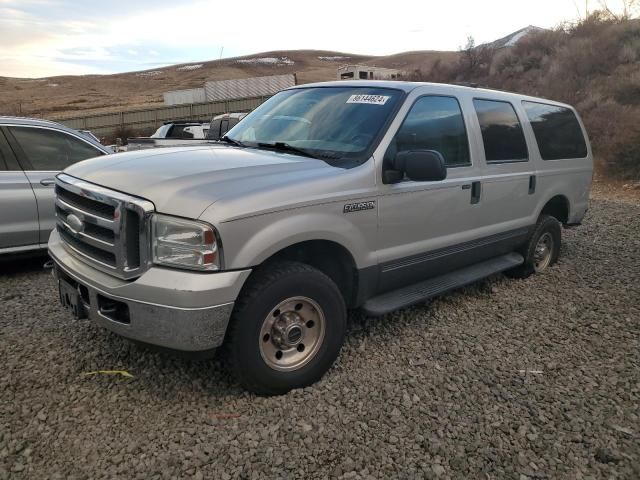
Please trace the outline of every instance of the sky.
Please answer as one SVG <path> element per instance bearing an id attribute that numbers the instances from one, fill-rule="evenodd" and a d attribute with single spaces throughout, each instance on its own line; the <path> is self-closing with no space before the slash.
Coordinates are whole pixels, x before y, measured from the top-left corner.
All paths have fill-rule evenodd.
<path id="1" fill-rule="evenodd" d="M 151 69 L 177 63 L 187 63 L 245 55 L 272 50 L 315 49 L 372 55 L 384 55 L 414 50 L 456 50 L 465 44 L 467 36 L 473 36 L 477 44 L 494 40 L 529 25 L 548 28 L 584 15 L 585 0 L 452 0 L 444 1 L 422 0 L 369 1 L 353 0 L 292 1 L 284 0 L 243 0 L 239 2 L 192 0 L 66 0 L 0 0 L 0 76 L 37 77 L 73 74 L 99 74 Z M 615 9 L 617 0 L 609 0 L 608 4 Z"/>

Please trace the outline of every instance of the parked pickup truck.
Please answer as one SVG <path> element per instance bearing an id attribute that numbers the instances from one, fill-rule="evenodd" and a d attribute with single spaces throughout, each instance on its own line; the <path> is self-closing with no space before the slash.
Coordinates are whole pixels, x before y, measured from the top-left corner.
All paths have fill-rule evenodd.
<path id="1" fill-rule="evenodd" d="M 159 128 L 151 137 L 143 137 L 129 138 L 128 141 L 127 151 L 131 151 L 161 147 L 171 147 L 188 145 L 190 146 L 210 143 L 210 141 L 217 141 L 224 135 L 243 118 L 248 114 L 245 113 L 229 113 L 216 116 L 207 124 L 190 122 L 182 123 L 178 122 L 168 123 Z"/>
<path id="2" fill-rule="evenodd" d="M 409 306 L 502 271 L 518 278 L 545 271 L 559 259 L 562 226 L 579 225 L 587 209 L 592 176 L 592 154 L 584 127 L 572 107 L 557 102 L 491 90 L 426 83 L 374 81 L 343 81 L 293 87 L 272 97 L 226 134 L 226 144 L 124 153 L 113 159 L 98 158 L 75 164 L 56 178 L 57 227 L 49 241 L 62 303 L 77 317 L 86 317 L 126 338 L 179 350 L 206 351 L 223 345 L 241 385 L 259 394 L 278 394 L 316 382 L 332 366 L 343 344 L 348 309 L 359 308 L 373 317 Z"/>

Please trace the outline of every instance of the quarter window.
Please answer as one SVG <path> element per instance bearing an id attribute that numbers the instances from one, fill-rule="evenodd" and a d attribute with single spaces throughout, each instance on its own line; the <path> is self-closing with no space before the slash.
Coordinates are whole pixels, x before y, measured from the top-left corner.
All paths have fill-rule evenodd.
<path id="1" fill-rule="evenodd" d="M 460 106 L 456 98 L 443 96 L 425 96 L 420 98 L 415 102 L 395 137 L 395 147 L 397 151 L 418 150 L 435 150 L 442 154 L 445 160 L 445 164 L 450 167 L 470 165 L 470 158 L 467 134 Z"/>
<path id="2" fill-rule="evenodd" d="M 496 162 L 528 161 L 528 150 L 521 125 L 512 104 L 504 101 L 474 99 L 474 105 L 480 126 L 483 140 L 486 161 L 489 163 Z"/>
<path id="3" fill-rule="evenodd" d="M 534 102 L 524 101 L 522 103 L 532 127 L 541 156 L 545 160 L 569 159 L 574 158 L 584 158 L 587 154 L 587 147 L 583 133 L 574 112 L 568 108 Z"/>
<path id="4" fill-rule="evenodd" d="M 53 130 L 29 127 L 8 127 L 22 149 L 30 166 L 29 170 L 54 171 L 62 170 L 74 163 L 90 158 L 102 155 L 104 153 L 85 142 L 65 133 Z"/>

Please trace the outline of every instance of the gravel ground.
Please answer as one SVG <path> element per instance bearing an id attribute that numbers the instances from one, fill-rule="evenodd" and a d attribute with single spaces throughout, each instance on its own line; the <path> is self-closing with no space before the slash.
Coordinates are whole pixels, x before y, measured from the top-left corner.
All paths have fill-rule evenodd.
<path id="1" fill-rule="evenodd" d="M 640 201 L 595 199 L 583 227 L 563 232 L 565 241 L 560 263 L 543 275 L 520 281 L 498 276 L 427 304 L 373 320 L 353 314 L 346 343 L 337 365 L 316 386 L 274 398 L 259 398 L 243 392 L 216 361 L 195 361 L 143 350 L 85 321 L 74 321 L 58 306 L 52 278 L 38 268 L 42 261 L 0 265 L 0 360 L 0 479 L 9 478 L 399 478 L 522 479 L 535 478 L 640 478 Z M 82 376 L 83 371 L 126 369 L 134 378 L 115 375 Z"/>

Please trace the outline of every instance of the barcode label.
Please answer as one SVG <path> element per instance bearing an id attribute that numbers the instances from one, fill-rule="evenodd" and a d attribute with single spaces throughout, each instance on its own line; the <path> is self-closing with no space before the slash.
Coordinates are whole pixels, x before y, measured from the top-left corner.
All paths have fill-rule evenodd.
<path id="1" fill-rule="evenodd" d="M 346 103 L 357 104 L 384 105 L 390 97 L 381 95 L 367 95 L 360 94 L 356 95 L 351 95 Z"/>

